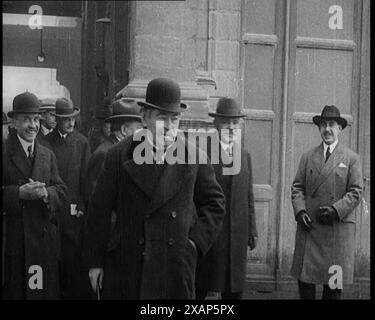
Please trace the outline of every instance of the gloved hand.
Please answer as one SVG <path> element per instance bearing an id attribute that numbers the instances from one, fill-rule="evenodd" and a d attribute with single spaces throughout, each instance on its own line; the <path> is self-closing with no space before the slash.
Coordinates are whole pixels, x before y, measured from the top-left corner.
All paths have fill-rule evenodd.
<path id="1" fill-rule="evenodd" d="M 319 208 L 321 211 L 319 215 L 317 215 L 316 219 L 319 224 L 324 225 L 334 225 L 332 224 L 336 221 L 339 221 L 339 217 L 337 211 L 332 207 L 331 207 L 324 206 Z"/>
<path id="2" fill-rule="evenodd" d="M 312 231 L 310 230 L 313 229 L 312 223 L 314 222 L 312 220 L 306 211 L 303 210 L 299 212 L 296 217 L 297 222 L 301 225 L 306 232 Z"/>

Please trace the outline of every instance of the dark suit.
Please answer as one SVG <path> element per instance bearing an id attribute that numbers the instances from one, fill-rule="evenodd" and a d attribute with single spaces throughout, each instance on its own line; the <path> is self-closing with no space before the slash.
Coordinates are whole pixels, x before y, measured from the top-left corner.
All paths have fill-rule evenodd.
<path id="1" fill-rule="evenodd" d="M 66 187 L 59 175 L 55 156 L 52 152 L 35 141 L 34 153 L 35 157 L 33 166 L 29 161 L 16 134 L 10 134 L 6 144 L 6 150 L 3 156 L 3 210 L 6 214 L 6 223 L 5 276 L 4 297 L 8 299 L 59 299 L 60 295 L 59 288 L 58 265 L 60 258 L 60 240 L 57 226 L 58 220 L 58 213 L 66 196 Z M 28 178 L 45 183 L 49 196 L 49 207 L 41 200 L 19 200 L 19 186 L 29 182 Z M 28 270 L 31 265 L 41 266 L 43 273 L 43 290 L 31 290 L 27 284 L 30 276 Z"/>
<path id="2" fill-rule="evenodd" d="M 82 134 L 75 130 L 71 133 L 67 135 L 66 139 L 62 139 L 56 127 L 46 138 L 56 156 L 60 175 L 67 186 L 67 201 L 61 217 L 62 251 L 62 272 L 63 296 L 69 298 L 80 298 L 80 293 L 77 287 L 77 273 L 80 268 L 82 239 L 82 232 L 84 217 L 78 217 L 70 215 L 70 204 L 77 204 L 77 210 L 86 211 L 85 204 L 85 183 L 87 171 L 87 166 L 90 156 L 90 148 L 87 140 Z"/>
<path id="3" fill-rule="evenodd" d="M 248 240 L 250 236 L 257 236 L 257 231 L 255 218 L 253 188 L 251 158 L 249 153 L 241 147 L 241 168 L 239 173 L 234 175 L 223 175 L 223 162 L 221 156 L 218 164 L 213 164 L 217 180 L 224 191 L 226 202 L 226 213 L 221 232 L 206 256 L 199 260 L 197 270 L 196 287 L 201 292 L 212 291 L 230 293 L 238 293 L 244 290 L 246 275 Z M 224 154 L 225 150 L 220 151 Z"/>
<path id="4" fill-rule="evenodd" d="M 121 273 L 117 280 L 119 284 L 117 298 L 122 299 L 190 299 L 194 297 L 195 271 L 198 252 L 206 254 L 220 230 L 224 214 L 224 196 L 220 187 L 216 181 L 213 169 L 210 164 L 178 164 L 172 165 L 136 164 L 133 158 L 133 152 L 137 145 L 132 135 L 108 150 L 103 171 L 100 176 L 89 208 L 88 235 L 85 242 L 88 264 L 92 267 L 103 267 L 103 261 L 107 248 L 110 226 L 111 210 L 115 209 L 121 233 L 118 249 Z M 197 245 L 198 251 L 190 243 L 189 238 Z M 198 153 L 205 158 L 201 150 L 197 149 Z"/>

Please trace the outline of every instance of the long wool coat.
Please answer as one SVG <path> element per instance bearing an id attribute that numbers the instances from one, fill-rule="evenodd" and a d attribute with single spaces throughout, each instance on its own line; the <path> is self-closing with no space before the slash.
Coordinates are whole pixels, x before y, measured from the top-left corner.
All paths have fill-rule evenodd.
<path id="1" fill-rule="evenodd" d="M 67 203 L 61 218 L 62 235 L 74 243 L 78 243 L 80 235 L 83 219 L 82 217 L 78 218 L 70 214 L 70 204 L 77 204 L 77 210 L 81 210 L 85 211 L 85 185 L 87 170 L 87 165 L 91 154 L 89 145 L 87 139 L 82 134 L 75 130 L 71 133 L 67 135 L 66 139 L 61 138 L 56 127 L 46 138 L 56 156 L 60 175 L 67 187 Z"/>
<path id="2" fill-rule="evenodd" d="M 253 186 L 251 158 L 249 153 L 241 148 L 241 168 L 239 173 L 234 175 L 223 175 L 223 163 L 221 159 L 219 164 L 213 164 L 217 180 L 224 191 L 226 202 L 226 214 L 221 232 L 206 256 L 200 259 L 197 270 L 196 287 L 205 290 L 221 292 L 227 291 L 232 292 L 242 292 L 244 288 L 246 276 L 247 254 L 248 240 L 250 236 L 257 236 L 254 206 Z"/>
<path id="3" fill-rule="evenodd" d="M 111 210 L 115 209 L 120 227 L 119 264 L 120 274 L 118 278 L 118 299 L 190 299 L 194 297 L 195 288 L 194 283 L 197 254 L 206 254 L 220 230 L 224 214 L 224 196 L 220 187 L 215 178 L 214 170 L 210 164 L 177 164 L 173 165 L 163 164 L 136 164 L 133 157 L 133 152 L 137 144 L 130 136 L 109 149 L 103 170 L 100 176 L 89 208 L 88 233 L 85 243 L 88 265 L 92 267 L 102 267 L 107 247 L 110 225 Z M 197 251 L 190 242 L 190 238 L 197 244 Z M 200 150 L 196 149 L 202 158 L 206 157 Z"/>
<path id="4" fill-rule="evenodd" d="M 292 202 L 295 215 L 302 210 L 306 210 L 314 222 L 314 229 L 309 232 L 304 231 L 298 223 L 297 227 L 294 256 L 291 273 L 296 278 L 304 282 L 319 284 L 328 284 L 329 279 L 333 274 L 328 272 L 331 265 L 341 265 L 343 272 L 343 283 L 353 283 L 355 243 L 355 208 L 360 203 L 363 186 L 361 167 L 359 156 L 339 142 L 326 163 L 323 154 L 323 143 L 302 155 L 297 173 L 292 186 Z M 315 222 L 321 206 L 332 206 L 337 210 L 340 220 L 332 225 L 321 225 Z"/>
<path id="5" fill-rule="evenodd" d="M 66 197 L 66 187 L 59 175 L 55 156 L 52 152 L 35 141 L 35 159 L 32 167 L 16 135 L 12 134 L 8 138 L 3 156 L 3 210 L 6 215 L 5 275 L 4 298 L 9 299 L 59 299 L 59 285 L 58 262 L 61 256 L 59 235 L 57 226 L 58 220 L 58 212 Z M 41 200 L 26 201 L 19 199 L 19 187 L 28 182 L 28 178 L 45 183 L 49 196 L 49 207 Z M 30 276 L 29 269 L 33 264 L 42 267 L 43 277 L 43 290 L 31 290 L 28 284 Z"/>

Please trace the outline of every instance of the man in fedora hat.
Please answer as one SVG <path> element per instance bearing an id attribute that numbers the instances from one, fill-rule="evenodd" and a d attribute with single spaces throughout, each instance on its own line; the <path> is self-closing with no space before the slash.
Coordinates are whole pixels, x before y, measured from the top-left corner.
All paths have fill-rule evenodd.
<path id="1" fill-rule="evenodd" d="M 197 299 L 204 299 L 209 291 L 214 292 L 220 292 L 222 299 L 241 299 L 245 284 L 247 259 L 247 248 L 254 249 L 257 242 L 257 231 L 255 217 L 251 158 L 249 153 L 241 147 L 241 126 L 245 115 L 235 100 L 228 98 L 220 98 L 218 102 L 216 112 L 208 114 L 214 118 L 214 124 L 218 132 L 219 141 L 221 152 L 217 155 L 208 152 L 215 171 L 216 178 L 224 192 L 226 213 L 221 232 L 206 255 L 198 261 L 196 284 L 197 292 Z M 240 171 L 230 175 L 223 174 L 223 166 L 229 164 L 223 161 L 223 157 L 235 157 L 240 155 L 241 159 L 232 160 L 241 162 Z M 232 150 L 239 147 L 241 152 L 237 153 Z M 218 161 L 214 161 L 213 157 L 220 155 Z"/>
<path id="2" fill-rule="evenodd" d="M 134 99 L 126 98 L 122 98 L 113 102 L 111 106 L 112 114 L 103 121 L 109 123 L 111 128 L 111 133 L 108 139 L 99 145 L 91 157 L 88 166 L 88 185 L 87 189 L 89 200 L 93 193 L 100 173 L 104 165 L 105 158 L 109 148 L 128 137 L 133 135 L 134 132 L 142 128 L 142 118 L 140 112 L 140 108 Z M 106 275 L 103 288 L 105 289 L 102 294 L 102 299 L 111 299 L 116 297 L 121 290 L 119 286 L 118 275 L 122 273 L 119 269 L 119 253 L 117 249 L 119 242 L 119 226 L 116 222 L 116 213 L 112 210 L 111 221 L 111 235 L 108 244 L 107 253 L 105 259 L 105 264 L 100 279 L 104 274 L 104 269 Z"/>
<path id="3" fill-rule="evenodd" d="M 212 166 L 208 163 L 204 164 L 183 162 L 174 164 L 159 163 L 160 157 L 155 153 L 164 153 L 174 143 L 181 113 L 188 107 L 181 102 L 180 87 L 174 80 L 159 78 L 150 81 L 147 87 L 145 102 L 140 102 L 143 125 L 148 128 L 149 135 L 143 137 L 143 142 L 137 139 L 138 131 L 134 136 L 126 138 L 108 150 L 105 162 L 90 203 L 88 222 L 88 232 L 85 244 L 86 258 L 90 267 L 89 275 L 94 291 L 100 286 L 105 284 L 100 277 L 108 244 L 111 211 L 115 209 L 120 230 L 120 242 L 118 248 L 121 273 L 117 279 L 120 290 L 117 299 L 193 299 L 195 294 L 194 284 L 196 263 L 198 255 L 204 255 L 212 244 L 220 229 L 224 214 L 224 196 L 220 187 L 216 181 Z M 155 160 L 150 164 L 139 164 L 135 150 L 142 142 L 149 143 Z M 204 158 L 208 159 L 197 146 L 191 147 Z M 158 146 L 156 142 L 161 140 L 164 146 L 163 150 L 157 150 Z M 184 155 L 189 159 L 189 152 Z"/>
<path id="4" fill-rule="evenodd" d="M 347 120 L 341 117 L 338 108 L 334 106 L 324 106 L 321 115 L 313 116 L 313 122 L 318 126 L 322 141 L 320 145 L 308 151 L 302 155 L 296 175 L 291 188 L 291 198 L 297 225 L 294 256 L 291 273 L 298 280 L 300 299 L 315 299 L 315 284 L 323 284 L 323 294 L 322 299 L 341 299 L 342 284 L 349 284 L 353 282 L 355 243 L 355 209 L 361 200 L 363 185 L 360 159 L 357 154 L 339 142 L 340 133 L 347 125 Z"/>
<path id="5" fill-rule="evenodd" d="M 66 197 L 66 187 L 59 175 L 55 156 L 52 151 L 38 143 L 36 137 L 39 129 L 40 109 L 40 102 L 34 94 L 26 92 L 16 96 L 13 101 L 13 110 L 8 112 L 8 116 L 13 120 L 15 131 L 10 134 L 6 142 L 6 147 L 3 151 L 3 176 L 2 180 L 3 196 L 3 210 L 6 216 L 6 233 L 4 299 L 60 299 L 59 276 L 60 244 L 58 225 L 58 217 L 60 208 Z"/>
<path id="6" fill-rule="evenodd" d="M 49 148 L 51 148 L 45 137 L 56 127 L 56 118 L 54 114 L 53 113 L 55 110 L 55 99 L 51 98 L 46 98 L 41 100 L 41 108 L 40 108 L 42 112 L 40 122 L 40 129 L 37 136 L 38 141 L 43 145 Z"/>
<path id="7" fill-rule="evenodd" d="M 111 114 L 111 102 L 110 98 L 106 97 L 104 101 L 103 105 L 98 105 L 95 109 L 95 113 L 92 126 L 88 133 L 88 139 L 90 146 L 91 151 L 94 152 L 100 144 L 108 140 L 108 138 L 111 132 L 110 129 L 110 122 L 103 121 L 108 118 Z"/>
<path id="8" fill-rule="evenodd" d="M 85 204 L 85 188 L 87 169 L 87 165 L 91 154 L 88 139 L 75 129 L 75 124 L 76 118 L 79 114 L 79 109 L 74 107 L 72 101 L 65 98 L 58 98 L 56 101 L 56 108 L 54 114 L 56 118 L 57 125 L 55 129 L 50 133 L 46 137 L 56 156 L 60 174 L 68 189 L 67 194 L 68 201 L 61 217 L 62 251 L 62 266 L 61 270 L 62 280 L 62 295 L 64 299 L 70 299 L 79 298 L 81 293 L 79 285 L 79 279 L 81 247 L 82 234 L 83 216 L 86 211 Z"/>

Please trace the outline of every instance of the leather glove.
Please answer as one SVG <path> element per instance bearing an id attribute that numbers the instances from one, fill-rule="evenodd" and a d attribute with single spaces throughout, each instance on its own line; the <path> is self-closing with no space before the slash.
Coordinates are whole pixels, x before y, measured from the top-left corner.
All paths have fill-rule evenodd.
<path id="1" fill-rule="evenodd" d="M 306 232 L 312 231 L 310 230 L 313 229 L 312 223 L 314 222 L 312 220 L 306 211 L 303 210 L 299 212 L 296 217 L 297 222 L 301 225 Z"/>
<path id="2" fill-rule="evenodd" d="M 255 248 L 257 244 L 257 236 L 250 236 L 248 240 L 248 245 L 250 249 L 251 250 L 255 249 Z"/>
<path id="3" fill-rule="evenodd" d="M 322 225 L 334 225 L 332 224 L 336 221 L 339 221 L 339 217 L 337 212 L 333 207 L 329 207 L 323 206 L 325 207 L 320 207 L 321 212 L 320 213 L 316 218 L 317 222 Z"/>

